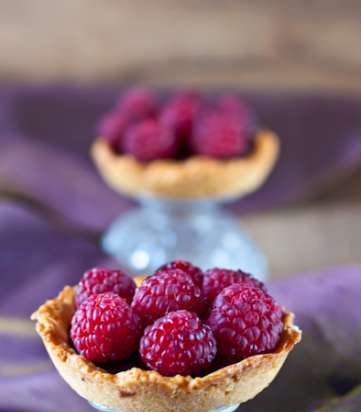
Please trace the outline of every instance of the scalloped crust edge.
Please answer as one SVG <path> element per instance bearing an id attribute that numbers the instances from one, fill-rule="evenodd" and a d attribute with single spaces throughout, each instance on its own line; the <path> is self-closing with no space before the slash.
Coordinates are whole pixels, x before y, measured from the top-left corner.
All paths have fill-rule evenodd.
<path id="1" fill-rule="evenodd" d="M 92 158 L 104 180 L 116 191 L 133 196 L 152 196 L 168 198 L 198 199 L 207 198 L 230 198 L 242 196 L 255 190 L 262 185 L 271 171 L 277 159 L 279 152 L 279 140 L 275 134 L 266 130 L 261 130 L 256 133 L 253 150 L 245 157 L 226 160 L 216 159 L 199 156 L 193 156 L 183 161 L 167 160 L 157 160 L 147 163 L 141 163 L 132 156 L 115 154 L 105 140 L 98 138 L 93 144 L 91 150 Z"/>
<path id="2" fill-rule="evenodd" d="M 240 362 L 217 370 L 203 377 L 196 378 L 179 376 L 171 377 L 165 377 L 154 371 L 147 371 L 135 368 L 115 374 L 109 373 L 93 364 L 78 354 L 69 344 L 68 332 L 72 316 L 75 310 L 74 298 L 75 292 L 74 287 L 66 286 L 55 299 L 49 300 L 42 305 L 30 318 L 36 321 L 36 329 L 42 340 L 56 369 L 73 390 L 86 399 L 100 405 L 117 410 L 132 412 L 143 412 L 147 410 L 153 412 L 203 412 L 226 405 L 242 403 L 252 398 L 270 384 L 277 374 L 291 350 L 301 340 L 301 331 L 293 323 L 293 314 L 287 312 L 284 319 L 284 329 L 281 341 L 276 351 L 266 354 L 258 355 L 247 358 Z"/>

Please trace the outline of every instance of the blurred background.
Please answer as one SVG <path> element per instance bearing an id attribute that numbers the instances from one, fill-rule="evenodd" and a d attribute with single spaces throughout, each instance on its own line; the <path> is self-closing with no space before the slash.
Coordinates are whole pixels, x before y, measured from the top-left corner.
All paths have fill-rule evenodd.
<path id="1" fill-rule="evenodd" d="M 212 86 L 227 85 L 261 89 L 300 90 L 358 93 L 360 89 L 360 73 L 361 55 L 359 47 L 361 5 L 359 1 L 316 0 L 303 2 L 289 0 L 271 1 L 177 1 L 155 0 L 119 1 L 82 0 L 51 3 L 44 0 L 24 1 L 1 0 L 1 77 L 6 80 L 67 81 L 91 82 L 96 81 L 147 82 L 160 85 L 179 83 Z"/>
<path id="2" fill-rule="evenodd" d="M 348 147 L 328 146 L 329 139 L 337 141 L 361 134 L 361 50 L 359 46 L 361 9 L 360 1 L 252 1 L 123 1 L 78 0 L 64 2 L 1 0 L 0 27 L 0 79 L 8 106 L 7 112 L 14 112 L 16 119 L 6 126 L 3 121 L 2 130 L 14 132 L 14 128 L 35 138 L 59 147 L 55 129 L 70 116 L 64 110 L 85 112 L 78 138 L 83 141 L 82 152 L 85 158 L 95 117 L 109 107 L 110 97 L 104 97 L 104 87 L 93 99 L 99 103 L 97 108 L 89 108 L 88 97 L 80 96 L 84 89 L 88 93 L 95 86 L 107 85 L 114 88 L 135 83 L 157 86 L 185 85 L 209 89 L 230 88 L 250 93 L 265 125 L 274 127 L 284 140 L 288 139 L 287 133 L 296 134 L 305 142 L 299 157 L 299 164 L 292 163 L 298 174 L 304 173 L 308 180 L 307 188 L 277 208 L 273 207 L 256 214 L 249 213 L 243 219 L 244 226 L 269 257 L 272 276 L 283 276 L 296 272 L 333 265 L 360 261 L 361 251 L 361 176 L 359 151 Z M 77 92 L 40 89 L 19 89 L 19 84 L 77 85 Z M 310 159 L 316 152 L 314 162 L 322 162 L 313 183 L 313 175 L 302 170 L 302 155 Z M 62 126 L 63 131 L 75 138 L 76 131 L 69 120 L 68 129 Z M 334 150 L 334 155 L 324 161 L 321 153 Z M 73 149 L 77 145 L 69 143 L 64 149 Z M 319 127 L 312 128 L 320 116 Z M 348 162 L 342 162 L 347 150 Z M 272 113 L 272 99 L 276 107 Z M 272 122 L 272 116 L 276 116 L 278 121 Z M 292 181 L 288 185 L 300 184 Z"/>

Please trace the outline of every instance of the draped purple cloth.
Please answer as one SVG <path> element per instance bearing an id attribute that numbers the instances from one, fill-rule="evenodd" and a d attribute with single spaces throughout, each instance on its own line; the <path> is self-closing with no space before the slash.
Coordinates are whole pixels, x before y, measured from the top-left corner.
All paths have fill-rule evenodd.
<path id="1" fill-rule="evenodd" d="M 132 202 L 115 194 L 102 183 L 88 158 L 88 149 L 93 138 L 95 118 L 109 108 L 116 96 L 111 87 L 26 86 L 0 88 L 0 195 L 7 195 L 11 200 L 0 197 L 0 412 L 31 412 L 90 411 L 89 406 L 69 389 L 53 368 L 28 319 L 31 312 L 46 299 L 55 295 L 67 283 L 74 284 L 85 269 L 108 260 L 98 246 L 98 235 L 121 212 L 131 207 Z M 253 412 L 307 411 L 316 408 L 325 400 L 344 394 L 361 381 L 361 266 L 353 266 L 300 275 L 270 285 L 272 292 L 286 306 L 296 312 L 298 322 L 304 331 L 304 340 L 292 354 L 273 385 L 254 400 L 244 405 L 242 410 Z M 261 123 L 275 130 L 281 138 L 282 156 L 269 181 L 259 192 L 235 203 L 234 210 L 254 212 L 304 198 L 336 177 L 350 173 L 361 165 L 361 98 L 246 94 L 246 98 L 258 112 Z M 361 396 L 351 398 L 357 410 L 361 410 Z"/>

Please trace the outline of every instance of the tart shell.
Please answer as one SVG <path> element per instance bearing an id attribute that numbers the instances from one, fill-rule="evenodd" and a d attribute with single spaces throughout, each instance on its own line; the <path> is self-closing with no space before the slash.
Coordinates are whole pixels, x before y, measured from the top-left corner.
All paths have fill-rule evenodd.
<path id="1" fill-rule="evenodd" d="M 94 143 L 91 149 L 92 158 L 107 184 L 118 192 L 133 196 L 154 196 L 168 198 L 196 199 L 209 198 L 230 198 L 242 196 L 255 190 L 264 182 L 275 164 L 279 151 L 279 141 L 276 135 L 270 131 L 262 130 L 256 133 L 253 150 L 244 157 L 230 159 L 226 160 L 216 159 L 200 156 L 193 156 L 183 161 L 171 160 L 156 160 L 146 163 L 141 163 L 132 156 L 115 153 L 104 139 L 98 138 Z"/>
<path id="2" fill-rule="evenodd" d="M 278 347 L 274 352 L 249 357 L 240 362 L 217 370 L 205 376 L 193 378 L 178 375 L 174 377 L 165 377 L 154 371 L 148 371 L 137 368 L 132 368 L 126 371 L 112 374 L 96 366 L 77 353 L 71 346 L 69 335 L 70 322 L 75 309 L 75 289 L 67 285 L 56 298 L 46 302 L 31 316 L 36 322 L 36 328 L 56 368 L 65 381 L 81 396 L 92 402 L 112 409 L 130 412 L 142 412 L 146 411 L 157 412 L 203 412 L 223 406 L 242 403 L 252 398 L 270 384 L 277 374 L 294 345 L 301 340 L 301 332 L 293 323 L 293 313 L 286 313 L 284 320 L 284 330 Z"/>

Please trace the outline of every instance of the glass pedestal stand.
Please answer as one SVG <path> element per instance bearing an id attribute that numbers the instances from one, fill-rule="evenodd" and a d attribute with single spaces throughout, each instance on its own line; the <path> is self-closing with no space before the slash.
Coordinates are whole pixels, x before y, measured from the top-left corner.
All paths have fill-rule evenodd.
<path id="1" fill-rule="evenodd" d="M 257 276 L 260 280 L 265 280 L 267 273 L 267 266 L 265 257 L 242 230 L 238 219 L 222 209 L 220 200 L 206 200 L 199 201 L 187 200 L 168 200 L 153 198 L 151 199 L 140 199 L 140 207 L 122 215 L 111 225 L 102 238 L 103 249 L 121 263 L 124 268 L 135 274 L 148 274 L 152 272 L 164 263 L 176 259 L 183 259 L 188 260 L 205 269 L 216 266 L 243 270 Z"/>
<path id="2" fill-rule="evenodd" d="M 229 406 L 226 406 L 215 409 L 208 411 L 204 411 L 207 412 L 232 412 L 236 410 L 239 406 L 240 405 L 233 405 Z M 99 411 L 104 412 L 121 412 L 123 411 L 118 411 L 97 405 L 91 402 L 89 402 L 92 407 Z M 147 412 L 149 411 L 144 411 Z"/>

